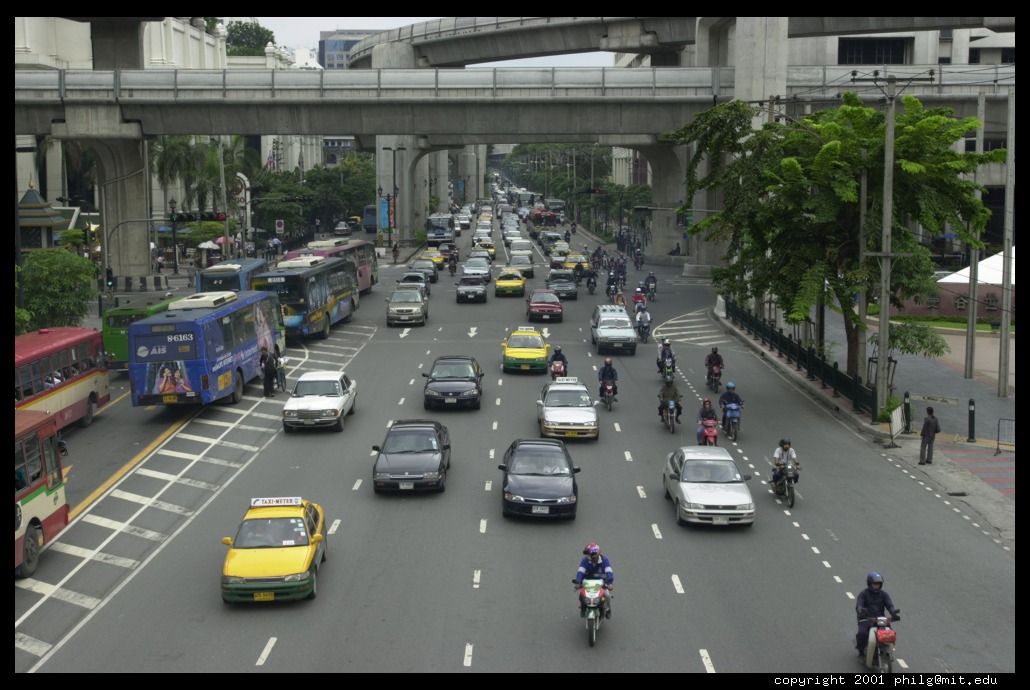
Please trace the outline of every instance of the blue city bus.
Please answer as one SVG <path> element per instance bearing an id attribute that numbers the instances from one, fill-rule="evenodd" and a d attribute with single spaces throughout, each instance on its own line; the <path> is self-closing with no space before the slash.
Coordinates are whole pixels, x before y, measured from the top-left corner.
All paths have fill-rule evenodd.
<path id="1" fill-rule="evenodd" d="M 167 310 L 157 315 L 136 321 L 129 326 L 129 374 L 133 406 L 166 405 L 205 405 L 224 398 L 237 404 L 243 396 L 244 384 L 262 375 L 260 362 L 261 348 L 280 356 L 285 350 L 285 331 L 277 294 L 258 291 L 196 293 L 169 304 Z"/>
<path id="2" fill-rule="evenodd" d="M 268 270 L 268 263 L 265 259 L 255 258 L 241 258 L 224 260 L 199 272 L 196 281 L 196 293 L 207 292 L 252 290 L 252 280 L 255 275 Z"/>
<path id="3" fill-rule="evenodd" d="M 325 256 L 305 255 L 280 261 L 275 270 L 259 274 L 254 277 L 253 284 L 255 290 L 272 292 L 278 295 L 287 336 L 291 338 L 313 335 L 327 339 L 332 325 L 340 321 L 349 320 L 357 307 L 358 295 L 356 264 L 350 260 Z"/>
<path id="4" fill-rule="evenodd" d="M 363 210 L 362 221 L 362 226 L 366 233 L 376 233 L 378 230 L 378 215 L 377 206 L 373 204 L 371 205 L 366 205 Z"/>

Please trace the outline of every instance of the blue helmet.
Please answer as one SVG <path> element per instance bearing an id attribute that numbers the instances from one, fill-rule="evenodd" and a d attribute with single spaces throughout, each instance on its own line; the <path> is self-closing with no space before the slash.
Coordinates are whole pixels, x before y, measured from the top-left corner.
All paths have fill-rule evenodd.
<path id="1" fill-rule="evenodd" d="M 880 584 L 882 588 L 884 580 L 881 574 L 875 571 L 871 571 L 867 576 L 867 586 L 870 587 L 874 584 Z"/>
<path id="2" fill-rule="evenodd" d="M 726 385 L 727 390 L 731 390 L 735 389 L 735 385 L 732 381 L 728 381 Z"/>

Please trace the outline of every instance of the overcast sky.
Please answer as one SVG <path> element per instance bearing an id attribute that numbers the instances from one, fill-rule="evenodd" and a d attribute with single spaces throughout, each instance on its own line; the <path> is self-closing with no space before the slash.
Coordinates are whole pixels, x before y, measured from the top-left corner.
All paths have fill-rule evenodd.
<path id="1" fill-rule="evenodd" d="M 339 29 L 348 30 L 386 30 L 437 19 L 439 17 L 256 17 L 262 26 L 274 32 L 277 44 L 291 48 L 309 48 L 316 56 L 320 32 Z M 476 67 L 533 67 L 544 66 L 567 67 L 613 67 L 613 53 L 590 53 L 525 59 L 500 63 L 483 63 Z"/>

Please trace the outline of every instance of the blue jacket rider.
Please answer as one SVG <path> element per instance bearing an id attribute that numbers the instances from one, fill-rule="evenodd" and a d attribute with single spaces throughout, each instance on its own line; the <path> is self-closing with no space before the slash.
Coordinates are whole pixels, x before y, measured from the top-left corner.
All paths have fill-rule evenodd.
<path id="1" fill-rule="evenodd" d="M 568 360 L 562 351 L 561 346 L 556 346 L 549 361 L 552 364 L 557 361 L 561 361 L 565 367 L 565 374 L 567 377 L 569 369 Z"/>
<path id="2" fill-rule="evenodd" d="M 614 573 L 608 558 L 602 555 L 598 544 L 592 543 L 583 549 L 584 556 L 580 564 L 573 582 L 577 588 L 581 586 L 584 579 L 603 579 L 609 591 L 614 587 Z M 605 618 L 611 618 L 611 608 L 610 604 L 612 596 L 610 592 L 605 598 Z M 581 616 L 585 616 L 586 607 L 581 603 Z"/>
<path id="3" fill-rule="evenodd" d="M 617 396 L 618 388 L 617 384 L 618 378 L 618 372 L 613 366 L 611 357 L 605 357 L 604 366 L 598 372 L 598 380 L 600 384 L 599 393 L 599 397 L 603 397 L 603 384 L 606 379 L 613 380 L 613 390 L 614 396 Z M 617 401 L 617 397 L 613 398 Z"/>
<path id="4" fill-rule="evenodd" d="M 736 392 L 734 382 L 730 381 L 726 385 L 726 389 L 719 399 L 719 404 L 723 411 L 722 418 L 722 426 L 725 431 L 726 427 L 727 419 L 726 410 L 726 404 L 734 403 L 739 406 L 743 406 L 743 401 Z"/>
<path id="5" fill-rule="evenodd" d="M 856 645 L 859 657 L 865 657 L 869 630 L 873 623 L 863 619 L 885 616 L 885 611 L 890 613 L 893 620 L 900 620 L 900 609 L 895 607 L 889 594 L 883 590 L 883 576 L 874 570 L 867 575 L 867 588 L 856 597 L 856 613 L 859 620 L 856 638 Z"/>

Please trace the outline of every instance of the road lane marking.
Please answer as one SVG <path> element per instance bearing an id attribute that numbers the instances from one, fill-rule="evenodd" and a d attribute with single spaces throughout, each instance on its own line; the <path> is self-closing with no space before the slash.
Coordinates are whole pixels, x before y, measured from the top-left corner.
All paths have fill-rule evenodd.
<path id="1" fill-rule="evenodd" d="M 651 527 L 654 537 L 659 540 L 663 538 L 660 530 L 656 523 L 652 523 Z"/>
<path id="2" fill-rule="evenodd" d="M 478 570 L 474 570 L 473 577 L 473 588 L 478 589 L 480 585 L 481 571 L 477 569 Z"/>
<path id="3" fill-rule="evenodd" d="M 672 574 L 671 578 L 675 591 L 679 594 L 684 594 L 685 592 L 682 584 L 680 579 L 677 574 Z"/>
<path id="4" fill-rule="evenodd" d="M 277 641 L 277 637 L 271 637 L 258 658 L 256 662 L 256 666 L 261 666 L 265 663 Z"/>

